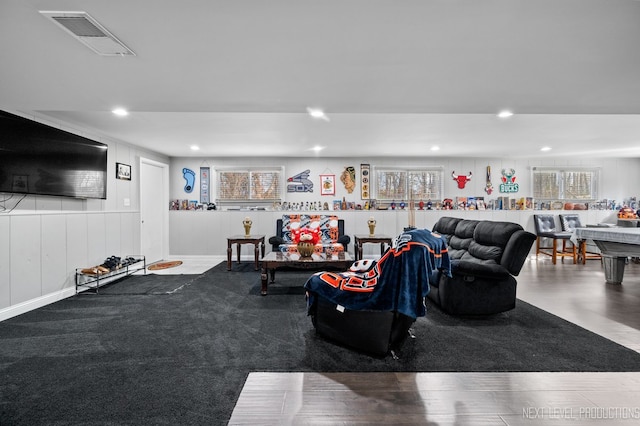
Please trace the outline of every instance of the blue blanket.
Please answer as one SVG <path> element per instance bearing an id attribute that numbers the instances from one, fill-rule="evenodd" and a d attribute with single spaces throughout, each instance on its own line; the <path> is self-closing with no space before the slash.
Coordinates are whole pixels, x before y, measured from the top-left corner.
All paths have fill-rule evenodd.
<path id="1" fill-rule="evenodd" d="M 425 315 L 424 299 L 429 291 L 429 276 L 437 269 L 451 277 L 451 269 L 446 242 L 441 236 L 425 229 L 416 229 L 405 232 L 396 238 L 391 248 L 377 261 L 365 260 L 358 261 L 347 272 L 319 272 L 310 277 L 304 285 L 309 295 L 308 306 L 310 310 L 317 294 L 331 302 L 350 310 L 365 310 L 396 311 L 412 318 Z"/>

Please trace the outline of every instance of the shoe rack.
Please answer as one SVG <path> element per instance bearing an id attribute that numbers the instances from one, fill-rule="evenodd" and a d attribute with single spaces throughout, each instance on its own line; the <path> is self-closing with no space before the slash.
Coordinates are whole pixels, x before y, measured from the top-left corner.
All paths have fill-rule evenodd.
<path id="1" fill-rule="evenodd" d="M 99 288 L 104 285 L 108 284 L 142 270 L 146 275 L 146 258 L 142 255 L 130 255 L 123 258 L 113 256 L 109 258 L 101 265 L 89 268 L 76 268 L 75 273 L 75 280 L 76 294 L 86 290 L 94 290 L 95 295 L 99 293 Z"/>

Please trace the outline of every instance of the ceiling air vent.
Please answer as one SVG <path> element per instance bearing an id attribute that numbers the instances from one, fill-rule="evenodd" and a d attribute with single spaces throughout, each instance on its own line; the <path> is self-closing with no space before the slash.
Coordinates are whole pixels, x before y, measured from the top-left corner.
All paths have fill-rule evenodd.
<path id="1" fill-rule="evenodd" d="M 135 56 L 135 53 L 121 42 L 103 26 L 85 12 L 53 11 L 39 11 L 42 15 L 51 20 L 81 42 L 100 55 L 109 56 L 117 56 L 128 55 Z"/>

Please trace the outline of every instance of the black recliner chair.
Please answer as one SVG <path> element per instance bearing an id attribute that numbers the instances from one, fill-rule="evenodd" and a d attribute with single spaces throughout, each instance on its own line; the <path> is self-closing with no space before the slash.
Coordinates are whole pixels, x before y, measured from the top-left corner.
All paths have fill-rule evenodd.
<path id="1" fill-rule="evenodd" d="M 449 274 L 449 260 L 444 240 L 425 229 L 412 229 L 402 233 L 379 260 L 360 259 L 346 272 L 319 272 L 310 277 L 305 284 L 308 304 L 308 313 L 318 334 L 338 343 L 373 355 L 384 356 L 390 352 L 396 358 L 409 333 L 409 329 L 418 317 L 426 315 L 424 299 L 429 290 L 429 278 L 434 270 L 442 271 L 444 275 Z"/>
<path id="2" fill-rule="evenodd" d="M 436 270 L 429 280 L 431 289 L 427 297 L 449 314 L 462 315 L 484 315 L 500 313 L 515 308 L 517 282 L 514 276 L 518 275 L 537 236 L 524 230 L 519 224 L 508 222 L 469 220 L 442 216 L 434 226 L 432 230 L 444 237 L 447 242 L 449 256 L 451 260 L 451 277 Z"/>

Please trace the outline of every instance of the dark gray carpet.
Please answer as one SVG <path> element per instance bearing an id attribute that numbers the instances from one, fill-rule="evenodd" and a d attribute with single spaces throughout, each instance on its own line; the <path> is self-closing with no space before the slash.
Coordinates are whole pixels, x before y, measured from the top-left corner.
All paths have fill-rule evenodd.
<path id="1" fill-rule="evenodd" d="M 267 297 L 260 297 L 260 277 L 251 264 L 234 265 L 234 271 L 228 272 L 224 263 L 201 275 L 154 275 L 130 277 L 102 288 L 99 295 L 81 294 L 0 323 L 0 425 L 214 425 L 227 423 L 248 373 L 254 371 L 581 371 L 640 371 L 640 354 L 623 347 L 521 301 L 514 311 L 482 319 L 453 318 L 430 306 L 427 317 L 418 319 L 414 328 L 417 339 L 407 341 L 400 360 L 375 358 L 333 344 L 316 335 L 306 313 L 302 285 L 310 272 L 278 272 Z"/>

